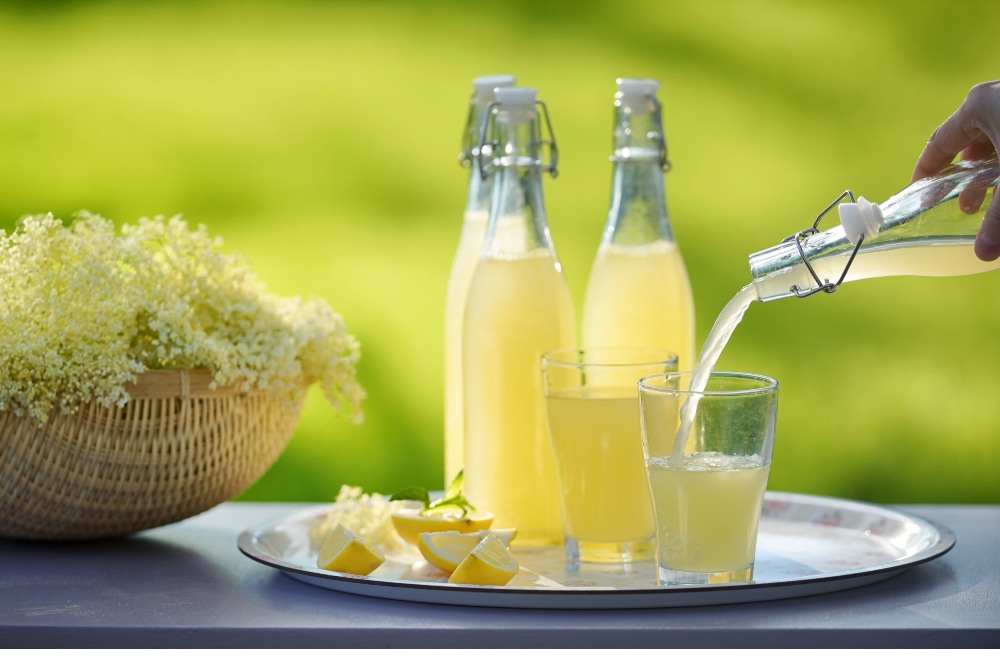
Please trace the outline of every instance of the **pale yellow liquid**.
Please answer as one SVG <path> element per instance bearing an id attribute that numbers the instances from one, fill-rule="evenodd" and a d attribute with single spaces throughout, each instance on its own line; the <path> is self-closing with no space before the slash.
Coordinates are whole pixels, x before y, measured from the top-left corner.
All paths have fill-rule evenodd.
<path id="1" fill-rule="evenodd" d="M 494 527 L 518 528 L 518 544 L 555 544 L 562 541 L 563 529 L 559 492 L 545 415 L 540 358 L 545 351 L 574 346 L 575 322 L 569 289 L 552 253 L 544 249 L 526 253 L 480 258 L 469 291 L 464 328 L 465 494 L 475 507 L 495 513 Z"/>
<path id="2" fill-rule="evenodd" d="M 985 263 L 975 256 L 974 246 L 970 238 L 969 242 L 933 242 L 866 247 L 862 247 L 846 276 L 845 282 L 881 277 L 906 276 L 947 277 L 975 274 L 1000 268 L 1000 259 Z M 755 281 L 758 292 L 763 298 L 789 294 L 793 285 L 805 290 L 816 287 L 816 283 L 803 264 L 799 263 Z M 849 255 L 843 254 L 811 261 L 814 268 L 821 280 L 835 283 L 842 273 Z"/>
<path id="3" fill-rule="evenodd" d="M 967 275 L 979 273 L 1000 268 L 1000 260 L 984 262 L 975 256 L 973 243 L 928 243 L 912 245 L 898 245 L 894 247 L 876 251 L 866 251 L 863 247 L 849 271 L 846 280 L 850 281 L 875 277 L 906 275 L 937 277 Z"/>
<path id="4" fill-rule="evenodd" d="M 584 347 L 619 347 L 669 350 L 678 355 L 680 370 L 690 369 L 694 362 L 694 305 L 689 279 L 678 246 L 670 241 L 659 240 L 642 246 L 629 246 L 611 243 L 602 245 L 593 265 L 584 301 L 582 340 Z"/>
<path id="5" fill-rule="evenodd" d="M 717 454 L 696 453 L 685 455 L 682 465 L 673 468 L 668 457 L 648 460 L 647 470 L 655 508 L 657 527 L 658 557 L 660 567 L 687 572 L 719 573 L 743 570 L 753 565 L 760 514 L 770 466 L 759 466 L 759 457 L 729 457 Z"/>
<path id="6" fill-rule="evenodd" d="M 462 374 L 462 345 L 465 308 L 473 273 L 486 235 L 489 215 L 486 211 L 466 212 L 458 247 L 453 263 L 446 293 L 444 333 L 445 385 L 445 454 L 445 486 L 455 477 L 464 465 L 464 428 Z"/>
<path id="7" fill-rule="evenodd" d="M 579 541 L 624 543 L 652 539 L 655 529 L 640 439 L 638 395 L 634 387 L 616 388 L 576 388 L 559 391 L 546 397 L 546 406 L 562 497 L 567 535 Z"/>

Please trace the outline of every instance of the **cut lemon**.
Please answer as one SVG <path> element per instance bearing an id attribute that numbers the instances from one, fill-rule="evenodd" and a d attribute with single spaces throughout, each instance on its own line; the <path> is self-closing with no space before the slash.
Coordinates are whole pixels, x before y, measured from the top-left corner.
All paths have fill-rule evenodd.
<path id="1" fill-rule="evenodd" d="M 456 531 L 434 532 L 427 532 L 419 534 L 418 548 L 425 559 L 434 566 L 449 573 L 454 572 L 459 565 L 487 535 L 492 535 L 498 538 L 505 547 L 509 547 L 510 542 L 516 535 L 516 529 L 497 529 L 493 530 L 483 530 L 473 533 L 460 533 Z"/>
<path id="2" fill-rule="evenodd" d="M 317 566 L 322 569 L 338 572 L 359 575 L 368 575 L 382 564 L 385 560 L 384 556 L 350 531 L 339 524 L 327 540 L 321 550 L 317 560 Z"/>
<path id="3" fill-rule="evenodd" d="M 471 533 L 490 528 L 493 520 L 493 514 L 486 512 L 473 512 L 464 516 L 441 514 L 423 515 L 420 509 L 402 509 L 393 512 L 392 521 L 395 528 L 400 537 L 408 543 L 417 546 L 419 542 L 419 534 L 426 532 L 456 531 L 462 533 Z"/>
<path id="4" fill-rule="evenodd" d="M 519 571 L 519 565 L 513 556 L 500 539 L 493 535 L 487 535 L 458 566 L 448 581 L 454 584 L 468 584 L 498 586 L 505 586 Z"/>

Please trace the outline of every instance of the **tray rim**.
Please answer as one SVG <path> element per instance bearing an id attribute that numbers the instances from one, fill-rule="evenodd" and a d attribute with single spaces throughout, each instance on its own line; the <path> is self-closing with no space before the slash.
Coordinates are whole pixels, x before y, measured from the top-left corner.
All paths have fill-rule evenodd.
<path id="1" fill-rule="evenodd" d="M 297 580 L 316 579 L 346 584 L 352 588 L 370 587 L 406 591 L 421 591 L 438 594 L 450 591 L 455 600 L 444 604 L 480 606 L 499 606 L 463 601 L 470 594 L 515 598 L 522 596 L 549 598 L 609 598 L 657 596 L 689 596 L 696 593 L 720 593 L 744 591 L 748 602 L 758 599 L 750 591 L 829 584 L 859 580 L 858 585 L 886 579 L 914 566 L 939 558 L 949 552 L 956 545 L 956 536 L 949 528 L 938 522 L 882 505 L 849 499 L 791 492 L 767 491 L 764 500 L 785 501 L 799 499 L 852 509 L 873 508 L 880 514 L 892 513 L 911 521 L 928 525 L 937 531 L 939 537 L 935 543 L 912 555 L 885 565 L 844 571 L 839 573 L 807 575 L 793 580 L 726 584 L 662 586 L 646 588 L 618 589 L 599 587 L 531 588 L 448 584 L 443 582 L 420 582 L 378 579 L 293 565 L 264 553 L 255 545 L 255 536 L 266 529 L 300 515 L 312 514 L 329 503 L 321 504 L 258 524 L 241 532 L 237 541 L 238 548 L 248 558 L 288 574 Z M 358 595 L 369 595 L 358 590 L 331 589 Z M 719 604 L 707 601 L 702 604 Z M 390 596 L 370 595 L 385 598 Z M 840 590 L 845 587 L 829 589 Z"/>

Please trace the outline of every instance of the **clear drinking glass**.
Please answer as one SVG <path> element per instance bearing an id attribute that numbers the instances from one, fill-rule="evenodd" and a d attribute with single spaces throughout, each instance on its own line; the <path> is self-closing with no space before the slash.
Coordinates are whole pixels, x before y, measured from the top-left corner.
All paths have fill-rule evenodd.
<path id="1" fill-rule="evenodd" d="M 639 430 L 637 381 L 646 375 L 677 370 L 677 355 L 667 351 L 615 348 L 558 349 L 542 356 L 542 367 L 548 423 L 564 515 L 566 554 L 571 561 L 608 562 L 626 562 L 653 558 L 655 527 L 649 491 L 645 476 Z"/>
<path id="2" fill-rule="evenodd" d="M 760 513 L 772 455 L 777 405 L 778 382 L 761 375 L 718 372 L 711 375 L 703 391 L 690 391 L 691 373 L 665 373 L 642 378 L 639 383 L 642 442 L 656 525 L 658 573 L 660 584 L 708 584 L 752 581 Z M 686 401 L 695 401 L 697 408 L 689 428 L 681 428 L 681 405 Z"/>

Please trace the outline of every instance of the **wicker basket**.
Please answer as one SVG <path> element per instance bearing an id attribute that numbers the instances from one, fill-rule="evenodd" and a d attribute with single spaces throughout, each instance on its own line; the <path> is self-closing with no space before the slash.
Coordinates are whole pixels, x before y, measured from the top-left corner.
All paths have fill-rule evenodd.
<path id="1" fill-rule="evenodd" d="M 295 428 L 305 392 L 300 392 L 292 405 L 262 390 L 245 393 L 230 389 L 210 390 L 211 374 L 205 370 L 184 371 L 147 371 L 127 388 L 132 398 L 124 407 L 103 408 L 91 402 L 71 416 L 55 410 L 43 426 L 30 417 L 0 410 L 0 536 L 18 538 L 64 540 L 118 536 L 180 520 L 204 511 L 238 494 L 263 474 L 284 448 Z"/>

